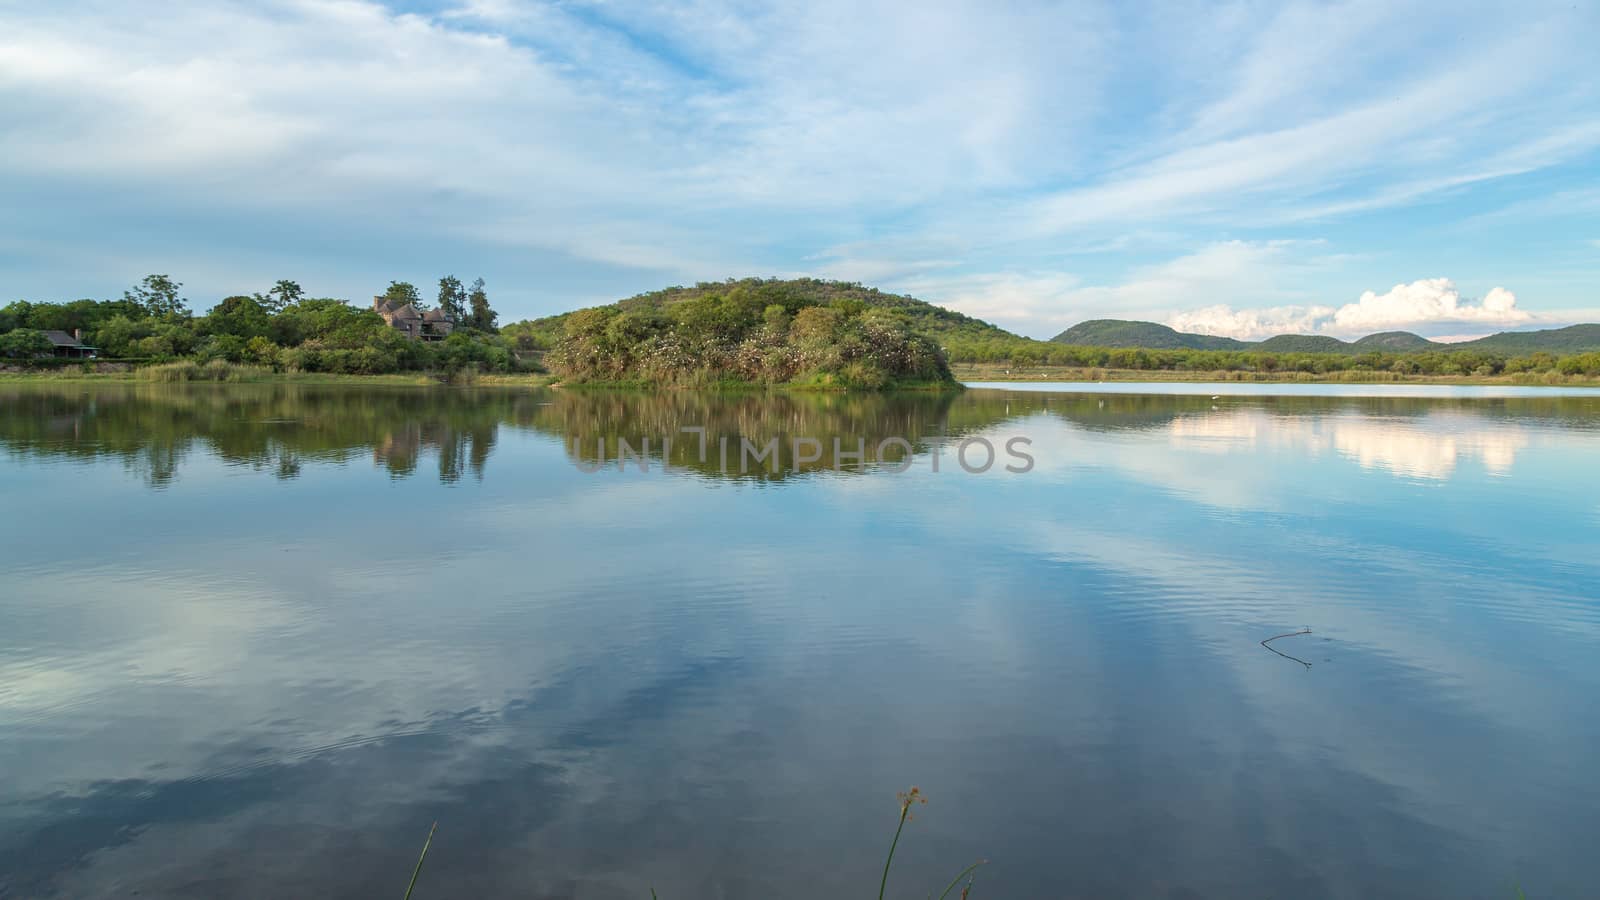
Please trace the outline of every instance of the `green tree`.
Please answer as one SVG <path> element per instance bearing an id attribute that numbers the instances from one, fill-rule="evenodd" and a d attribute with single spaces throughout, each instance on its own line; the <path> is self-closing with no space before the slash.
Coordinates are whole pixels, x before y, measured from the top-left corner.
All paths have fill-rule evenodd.
<path id="1" fill-rule="evenodd" d="M 153 316 L 169 316 L 187 314 L 187 299 L 178 296 L 182 285 L 163 274 L 152 274 L 145 277 L 139 284 L 124 293 L 124 300 Z"/>
<path id="2" fill-rule="evenodd" d="M 490 306 L 486 292 L 484 279 L 479 277 L 472 284 L 468 298 L 470 309 L 470 322 L 473 327 L 483 331 L 495 331 L 497 314 Z"/>
<path id="3" fill-rule="evenodd" d="M 0 336 L 0 356 L 11 358 L 30 358 L 51 353 L 54 345 L 41 331 L 20 327 Z"/>
<path id="4" fill-rule="evenodd" d="M 422 299 L 416 287 L 408 282 L 392 281 L 382 296 L 383 299 L 403 304 L 410 303 L 420 311 L 424 308 Z"/>
<path id="5" fill-rule="evenodd" d="M 252 338 L 246 343 L 243 354 L 245 359 L 250 362 L 262 365 L 275 366 L 278 362 L 281 349 L 267 338 L 258 336 Z"/>
<path id="6" fill-rule="evenodd" d="M 220 335 L 234 335 L 244 339 L 268 334 L 270 326 L 269 314 L 257 297 L 235 296 L 226 298 L 211 309 L 199 325 L 207 333 Z"/>
<path id="7" fill-rule="evenodd" d="M 437 300 L 437 305 L 451 322 L 458 323 L 465 321 L 468 295 L 460 280 L 451 274 L 440 278 Z"/>
<path id="8" fill-rule="evenodd" d="M 270 314 L 276 314 L 288 307 L 299 303 L 304 296 L 304 290 L 295 280 L 281 279 L 267 292 L 266 301 L 262 304 Z"/>
<path id="9" fill-rule="evenodd" d="M 15 301 L 0 309 L 0 333 L 10 332 L 14 329 L 26 327 L 32 310 L 32 304 L 26 301 Z"/>

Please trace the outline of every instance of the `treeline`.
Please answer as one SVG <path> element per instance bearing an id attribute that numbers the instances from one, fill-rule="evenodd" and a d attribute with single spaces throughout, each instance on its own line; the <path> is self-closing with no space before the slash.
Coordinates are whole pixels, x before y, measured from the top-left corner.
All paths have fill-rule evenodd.
<path id="1" fill-rule="evenodd" d="M 614 305 L 581 310 L 563 317 L 563 332 L 546 358 L 551 370 L 571 381 L 693 386 L 732 382 L 868 389 L 925 384 L 954 384 L 948 367 L 935 342 L 914 332 L 907 316 L 845 297 L 825 303 L 777 283 L 737 283 L 720 292 L 703 292 L 667 305 L 635 304 L 630 308 Z"/>
<path id="2" fill-rule="evenodd" d="M 226 297 L 201 316 L 192 313 L 179 283 L 164 275 L 149 275 L 117 300 L 80 300 L 64 303 L 14 302 L 0 309 L 0 356 L 25 362 L 49 354 L 53 348 L 44 331 L 79 332 L 83 343 L 98 348 L 101 358 L 156 362 L 186 359 L 251 364 L 283 371 L 373 374 L 412 371 L 456 371 L 473 367 L 483 371 L 508 372 L 530 367 L 519 360 L 517 343 L 499 335 L 482 278 L 468 288 L 451 275 L 440 279 L 437 303 L 455 327 L 440 341 L 413 341 L 389 325 L 376 312 L 336 298 L 309 298 L 297 282 L 281 279 L 269 291 Z M 382 296 L 427 309 L 419 291 L 411 283 L 395 281 Z"/>
<path id="3" fill-rule="evenodd" d="M 1022 339 L 974 341 L 951 340 L 943 346 L 949 361 L 960 363 L 996 363 L 1023 366 L 1045 365 L 1069 367 L 1167 371 L 1292 373 L 1385 372 L 1403 375 L 1486 376 L 1521 373 L 1600 376 L 1600 353 L 1553 354 L 1546 351 L 1514 356 L 1475 350 L 1398 352 L 1326 353 L 1175 349 L 1113 348 L 1066 345 Z"/>
<path id="4" fill-rule="evenodd" d="M 913 331 L 942 345 L 952 338 L 961 338 L 970 342 L 997 338 L 1014 341 L 1024 340 L 978 319 L 906 296 L 885 292 L 858 283 L 812 278 L 781 279 L 750 277 L 672 287 L 641 293 L 610 305 L 624 313 L 648 310 L 664 310 L 683 302 L 735 292 L 772 298 L 770 302 L 793 306 L 831 306 L 837 303 L 849 308 L 884 309 L 901 315 Z M 571 312 L 507 325 L 502 332 L 515 334 L 545 348 L 553 347 L 565 334 L 564 325 Z"/>

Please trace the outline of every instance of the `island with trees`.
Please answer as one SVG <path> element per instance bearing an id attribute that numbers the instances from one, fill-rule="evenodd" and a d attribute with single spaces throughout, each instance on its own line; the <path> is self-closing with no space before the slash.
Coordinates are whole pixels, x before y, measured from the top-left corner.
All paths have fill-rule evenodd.
<path id="1" fill-rule="evenodd" d="M 1501 334 L 1449 345 L 1404 332 L 1385 332 L 1348 343 L 1327 336 L 1283 335 L 1254 343 L 1179 332 L 1155 323 L 1096 320 L 1079 324 L 1048 341 L 1030 339 L 937 305 L 853 283 L 818 279 L 733 279 L 666 288 L 607 304 L 500 326 L 483 278 L 468 285 L 451 274 L 440 278 L 431 301 L 411 283 L 394 281 L 366 307 L 340 299 L 309 297 L 296 281 L 282 279 L 265 291 L 224 297 L 203 314 L 193 313 L 179 283 L 165 275 L 149 275 L 117 299 L 59 303 L 16 301 L 0 309 L 0 372 L 78 374 L 160 380 L 344 377 L 402 374 L 437 380 L 501 379 L 513 383 L 687 388 L 760 387 L 833 390 L 954 388 L 961 379 L 1157 379 L 1397 381 L 1428 380 L 1569 384 L 1600 382 L 1600 324 Z"/>

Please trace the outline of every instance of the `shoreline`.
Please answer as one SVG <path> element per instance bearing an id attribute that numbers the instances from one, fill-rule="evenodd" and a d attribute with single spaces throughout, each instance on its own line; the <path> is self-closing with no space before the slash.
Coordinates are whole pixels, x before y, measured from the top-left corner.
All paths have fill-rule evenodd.
<path id="1" fill-rule="evenodd" d="M 139 377 L 137 370 L 108 372 L 48 371 L 0 372 L 0 384 L 43 383 L 115 383 L 156 385 L 169 384 L 260 384 L 351 385 L 417 387 L 550 387 L 557 379 L 547 374 L 508 375 L 500 374 L 480 374 L 454 379 L 441 373 L 399 373 L 364 375 L 354 374 L 285 372 L 244 374 L 237 377 L 211 378 L 172 381 Z"/>
<path id="2" fill-rule="evenodd" d="M 1149 370 L 1041 366 L 1021 366 L 985 365 L 952 365 L 952 371 L 961 382 L 993 382 L 1036 383 L 1040 382 L 1179 383 L 1341 384 L 1486 385 L 1540 387 L 1600 387 L 1600 376 L 1566 375 L 1551 373 L 1524 373 L 1488 376 L 1466 375 L 1413 375 L 1374 371 L 1344 371 L 1330 373 L 1217 371 Z"/>
<path id="3" fill-rule="evenodd" d="M 418 387 L 513 387 L 585 390 L 756 392 L 840 393 L 925 392 L 960 391 L 969 382 L 1038 383 L 1050 382 L 1117 383 L 1361 384 L 1556 387 L 1600 388 L 1600 376 L 1524 373 L 1490 376 L 1464 375 L 1415 375 L 1370 371 L 1344 371 L 1335 373 L 1147 370 L 1038 366 L 952 365 L 955 383 L 948 385 L 931 383 L 891 385 L 876 389 L 852 388 L 840 385 L 796 384 L 721 383 L 702 385 L 656 385 L 626 382 L 565 382 L 550 374 L 479 374 L 450 376 L 443 373 L 340 374 L 330 373 L 235 371 L 224 377 L 173 381 L 141 377 L 137 369 L 103 372 L 84 372 L 77 368 L 22 371 L 0 371 L 0 384 L 68 382 L 91 383 L 167 384 L 184 383 L 347 385 Z"/>
<path id="4" fill-rule="evenodd" d="M 544 387 L 571 390 L 615 391 L 701 391 L 738 393 L 779 392 L 822 394 L 903 392 L 961 392 L 964 388 L 960 380 L 893 383 L 877 388 L 852 387 L 838 383 L 806 382 L 775 384 L 733 381 L 723 381 L 697 385 L 659 384 L 625 381 L 563 381 L 553 374 L 515 374 L 477 373 L 452 375 L 426 372 L 371 374 L 277 372 L 249 366 L 233 366 L 216 373 L 222 377 L 162 378 L 141 376 L 141 369 L 127 368 L 110 371 L 85 372 L 77 366 L 18 371 L 0 371 L 0 384 L 74 382 L 146 384 L 279 384 L 429 387 Z"/>

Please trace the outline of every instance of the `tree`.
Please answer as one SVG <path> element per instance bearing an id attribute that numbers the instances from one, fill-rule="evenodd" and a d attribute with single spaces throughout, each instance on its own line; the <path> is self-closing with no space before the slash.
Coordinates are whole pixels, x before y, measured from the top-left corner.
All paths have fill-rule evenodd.
<path id="1" fill-rule="evenodd" d="M 270 326 L 269 314 L 260 301 L 260 296 L 234 296 L 226 298 L 215 306 L 199 324 L 207 333 L 233 335 L 244 339 L 267 334 Z"/>
<path id="2" fill-rule="evenodd" d="M 165 274 L 153 274 L 145 277 L 139 284 L 124 293 L 124 300 L 134 305 L 149 315 L 160 316 L 182 315 L 188 312 L 187 299 L 178 297 L 182 284 L 173 281 Z"/>
<path id="3" fill-rule="evenodd" d="M 480 277 L 473 282 L 468 298 L 471 312 L 470 321 L 472 327 L 485 331 L 494 331 L 497 314 L 490 307 L 486 292 L 484 279 Z"/>
<path id="4" fill-rule="evenodd" d="M 452 323 L 462 323 L 466 318 L 467 293 L 459 279 L 450 274 L 440 278 L 437 305 Z"/>
<path id="5" fill-rule="evenodd" d="M 297 282 L 286 279 L 279 279 L 267 293 L 267 301 L 262 304 L 271 314 L 277 314 L 287 307 L 299 303 L 304 295 L 303 289 Z"/>
<path id="6" fill-rule="evenodd" d="M 26 301 L 17 300 L 0 309 L 0 333 L 8 332 L 14 329 L 27 327 L 34 305 Z"/>
<path id="7" fill-rule="evenodd" d="M 40 331 L 31 329 L 22 328 L 13 330 L 0 336 L 0 356 L 11 358 L 29 358 L 46 355 L 52 352 L 54 344 Z"/>
<path id="8" fill-rule="evenodd" d="M 420 311 L 425 307 L 421 297 L 415 286 L 408 282 L 391 281 L 389 286 L 383 294 L 382 299 L 402 304 L 409 303 Z"/>

